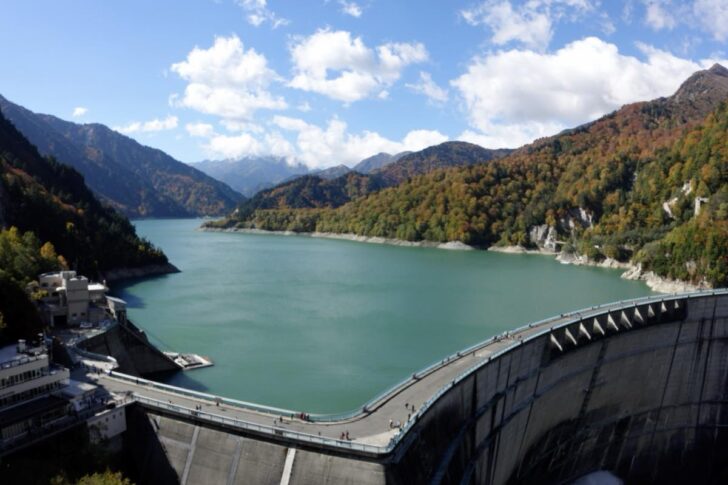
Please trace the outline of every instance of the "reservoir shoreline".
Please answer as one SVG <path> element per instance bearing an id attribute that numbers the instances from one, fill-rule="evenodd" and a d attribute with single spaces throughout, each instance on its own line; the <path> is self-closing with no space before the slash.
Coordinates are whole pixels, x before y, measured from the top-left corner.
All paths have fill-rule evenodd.
<path id="1" fill-rule="evenodd" d="M 643 281 L 652 290 L 659 293 L 675 293 L 696 291 L 710 289 L 709 285 L 701 284 L 697 285 L 689 282 L 662 277 L 651 271 L 645 271 L 640 264 L 635 264 L 628 262 L 621 262 L 608 257 L 602 261 L 595 261 L 581 255 L 573 255 L 541 249 L 530 249 L 519 246 L 491 246 L 486 248 L 468 245 L 458 241 L 452 241 L 444 243 L 429 241 L 408 241 L 390 238 L 362 236 L 350 233 L 276 231 L 248 228 L 228 228 L 224 229 L 201 226 L 199 230 L 207 232 L 220 232 L 288 236 L 298 236 L 349 241 L 373 244 L 383 244 L 402 247 L 419 247 L 461 251 L 478 250 L 485 250 L 505 254 L 529 254 L 551 256 L 563 264 L 625 270 L 620 277 L 627 280 Z"/>

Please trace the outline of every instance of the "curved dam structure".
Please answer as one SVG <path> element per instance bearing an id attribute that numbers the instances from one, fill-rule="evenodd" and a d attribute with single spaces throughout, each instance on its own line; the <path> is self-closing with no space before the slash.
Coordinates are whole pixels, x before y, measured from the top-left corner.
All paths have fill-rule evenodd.
<path id="1" fill-rule="evenodd" d="M 594 307 L 528 325 L 469 348 L 417 373 L 355 412 L 340 416 L 310 416 L 210 396 L 114 373 L 96 378 L 111 391 L 125 391 L 135 399 L 128 412 L 128 433 L 137 445 L 134 451 L 141 482 L 318 484 L 322 483 L 461 484 L 569 483 L 594 471 L 608 471 L 629 483 L 720 483 L 728 479 L 728 289 L 705 292 L 647 298 Z"/>

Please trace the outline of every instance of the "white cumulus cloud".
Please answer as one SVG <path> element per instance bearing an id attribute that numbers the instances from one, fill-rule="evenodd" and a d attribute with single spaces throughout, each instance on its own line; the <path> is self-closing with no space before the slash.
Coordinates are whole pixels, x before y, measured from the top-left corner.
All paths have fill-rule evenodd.
<path id="1" fill-rule="evenodd" d="M 79 106 L 80 107 L 75 107 L 72 112 L 72 117 L 81 117 L 85 115 L 88 111 L 87 107 L 83 107 Z"/>
<path id="2" fill-rule="evenodd" d="M 419 82 L 414 84 L 407 83 L 405 86 L 412 90 L 425 96 L 435 102 L 441 103 L 447 101 L 448 97 L 448 91 L 435 83 L 432 79 L 430 73 L 422 71 L 419 74 Z"/>
<path id="3" fill-rule="evenodd" d="M 553 35 L 553 27 L 554 23 L 564 18 L 575 20 L 581 15 L 595 8 L 591 0 L 529 0 L 520 4 L 515 4 L 508 0 L 485 0 L 472 7 L 460 11 L 461 17 L 469 24 L 474 26 L 483 25 L 491 31 L 491 41 L 497 45 L 505 45 L 512 42 L 517 42 L 531 49 L 542 50 L 546 49 Z"/>
<path id="4" fill-rule="evenodd" d="M 241 133 L 237 135 L 221 135 L 217 134 L 211 137 L 206 145 L 204 145 L 204 149 L 215 156 L 227 159 L 230 158 L 239 158 L 245 156 L 257 156 L 263 154 L 263 146 L 254 136 L 249 133 Z"/>
<path id="5" fill-rule="evenodd" d="M 687 77 L 697 70 L 708 67 L 717 60 L 692 61 L 646 45 L 638 45 L 646 59 L 621 54 L 616 46 L 594 37 L 589 37 L 569 44 L 552 53 L 516 49 L 491 53 L 473 58 L 464 73 L 450 83 L 459 92 L 472 129 L 462 134 L 460 138 L 476 141 L 485 146 L 517 146 L 539 137 L 554 134 L 565 127 L 571 127 L 596 118 L 628 103 L 672 94 Z"/>
<path id="6" fill-rule="evenodd" d="M 358 133 L 349 132 L 346 122 L 334 117 L 323 127 L 293 117 L 276 115 L 266 130 L 246 131 L 234 134 L 224 134 L 215 132 L 211 126 L 203 123 L 187 125 L 187 131 L 196 136 L 205 136 L 205 141 L 201 146 L 210 158 L 238 158 L 254 156 L 268 156 L 283 157 L 291 163 L 300 162 L 312 168 L 324 168 L 341 164 L 352 165 L 379 152 L 397 153 L 405 150 L 416 151 L 448 140 L 447 136 L 437 131 L 421 129 L 408 132 L 401 140 L 391 140 L 375 132 L 365 131 Z"/>
<path id="7" fill-rule="evenodd" d="M 282 97 L 274 95 L 268 91 L 269 84 L 278 77 L 274 71 L 268 67 L 266 57 L 251 48 L 245 49 L 243 42 L 235 35 L 228 37 L 216 37 L 213 46 L 207 49 L 196 47 L 189 53 L 186 60 L 172 65 L 171 70 L 188 82 L 183 95 L 170 97 L 174 105 L 191 108 L 203 113 L 229 118 L 250 119 L 258 109 L 284 109 L 288 106 Z"/>
<path id="8" fill-rule="evenodd" d="M 205 123 L 189 123 L 184 126 L 189 135 L 195 137 L 207 137 L 211 136 L 214 132 L 214 128 L 211 124 Z"/>
<path id="9" fill-rule="evenodd" d="M 696 0 L 693 4 L 693 12 L 701 24 L 711 33 L 715 40 L 722 42 L 728 40 L 728 2 L 725 0 Z"/>
<path id="10" fill-rule="evenodd" d="M 358 18 L 362 15 L 363 11 L 362 7 L 354 1 L 342 0 L 338 0 L 341 7 L 341 12 L 347 15 Z"/>
<path id="11" fill-rule="evenodd" d="M 291 47 L 291 56 L 294 67 L 294 75 L 289 83 L 290 87 L 318 93 L 343 102 L 351 103 L 381 92 L 398 80 L 403 69 L 408 65 L 423 62 L 428 59 L 428 52 L 422 43 L 391 43 L 383 44 L 374 49 L 365 45 L 361 37 L 352 37 L 351 32 L 322 29 L 308 37 L 299 39 Z"/>
<path id="12" fill-rule="evenodd" d="M 157 132 L 175 129 L 178 125 L 178 117 L 170 115 L 163 119 L 159 119 L 157 118 L 146 122 L 137 121 L 131 122 L 126 125 L 114 127 L 114 130 L 125 134 Z"/>
<path id="13" fill-rule="evenodd" d="M 323 168 L 340 164 L 352 165 L 371 155 L 381 152 L 396 153 L 407 150 L 416 151 L 445 141 L 449 138 L 436 130 L 414 130 L 409 132 L 399 141 L 391 140 L 371 131 L 364 131 L 360 133 L 349 133 L 345 122 L 336 118 L 331 119 L 324 128 L 299 119 L 283 116 L 275 116 L 273 123 L 283 130 L 296 132 L 295 151 L 295 157 L 310 167 Z"/>
<path id="14" fill-rule="evenodd" d="M 261 25 L 266 22 L 270 23 L 271 27 L 274 29 L 288 24 L 290 20 L 280 17 L 267 7 L 267 0 L 237 0 L 237 4 L 246 12 L 246 19 L 248 23 L 256 27 Z"/>
<path id="15" fill-rule="evenodd" d="M 672 29 L 676 26 L 676 20 L 670 12 L 671 6 L 669 0 L 646 0 L 646 16 L 645 21 L 648 26 L 655 30 Z"/>

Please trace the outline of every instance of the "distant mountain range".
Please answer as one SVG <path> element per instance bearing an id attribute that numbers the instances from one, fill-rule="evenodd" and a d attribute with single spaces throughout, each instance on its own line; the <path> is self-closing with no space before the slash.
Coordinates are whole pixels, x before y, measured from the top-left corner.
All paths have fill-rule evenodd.
<path id="1" fill-rule="evenodd" d="M 286 180 L 309 173 L 309 168 L 302 164 L 289 164 L 284 158 L 270 157 L 247 157 L 239 159 L 217 160 L 207 160 L 191 164 L 195 168 L 216 179 L 225 183 L 246 197 L 250 197 L 261 190 L 268 188 Z"/>
<path id="2" fill-rule="evenodd" d="M 471 165 L 485 162 L 505 156 L 512 151 L 507 149 L 492 150 L 464 142 L 447 142 L 416 152 L 397 155 L 379 154 L 363 161 L 365 167 L 375 167 L 367 175 L 339 166 L 324 172 L 329 177 L 323 176 L 321 172 L 298 177 L 260 192 L 243 202 L 236 211 L 236 218 L 244 219 L 259 209 L 314 208 L 335 208 L 355 199 L 389 187 L 395 186 L 412 177 L 442 168 Z M 337 172 L 343 172 L 343 175 L 335 176 Z"/>
<path id="3" fill-rule="evenodd" d="M 310 169 L 305 165 L 298 163 L 289 163 L 284 158 L 270 157 L 246 157 L 238 159 L 216 160 L 207 160 L 191 164 L 195 168 L 228 185 L 246 197 L 251 197 L 261 191 L 306 175 L 315 175 L 323 179 L 331 180 L 353 171 L 363 174 L 368 174 L 387 165 L 396 161 L 411 152 L 403 152 L 395 155 L 380 153 L 365 159 L 355 165 L 351 168 L 342 164 L 324 169 Z"/>
<path id="4" fill-rule="evenodd" d="M 83 175 L 89 187 L 99 196 L 101 200 L 131 217 L 173 217 L 218 215 L 230 212 L 242 199 L 241 195 L 223 183 L 186 164 L 176 160 L 162 151 L 145 146 L 101 124 L 78 124 L 62 120 L 54 116 L 34 113 L 0 96 L 0 109 L 7 119 L 45 155 L 52 156 L 62 163 L 72 166 Z"/>

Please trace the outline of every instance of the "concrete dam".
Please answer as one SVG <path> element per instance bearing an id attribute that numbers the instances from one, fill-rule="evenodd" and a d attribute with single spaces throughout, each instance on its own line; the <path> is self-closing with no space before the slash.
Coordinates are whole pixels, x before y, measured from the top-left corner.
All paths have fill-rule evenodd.
<path id="1" fill-rule="evenodd" d="M 724 483 L 728 477 L 728 289 L 705 292 L 645 298 L 589 308 L 527 325 L 464 350 L 414 375 L 350 414 L 335 416 L 310 416 L 193 392 L 118 373 L 93 377 L 109 390 L 134 396 L 127 413 L 126 443 L 138 470 L 132 478 L 140 483 L 403 484 L 461 484 L 569 483 L 595 471 L 608 471 L 628 483 Z M 393 429 L 390 420 L 400 421 L 401 427 Z"/>

